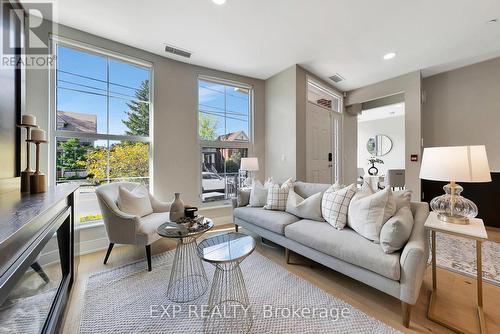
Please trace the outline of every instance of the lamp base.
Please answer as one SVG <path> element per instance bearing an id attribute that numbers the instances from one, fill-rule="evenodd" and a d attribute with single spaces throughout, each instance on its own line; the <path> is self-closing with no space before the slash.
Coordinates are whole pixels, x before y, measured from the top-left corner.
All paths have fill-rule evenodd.
<path id="1" fill-rule="evenodd" d="M 452 181 L 443 187 L 446 193 L 431 200 L 430 205 L 431 209 L 438 214 L 438 219 L 443 222 L 464 225 L 469 224 L 469 219 L 477 216 L 478 212 L 477 206 L 470 200 L 460 195 L 463 189 L 461 186 Z"/>
<path id="2" fill-rule="evenodd" d="M 462 225 L 466 225 L 470 224 L 470 221 L 468 217 L 458 216 L 452 216 L 441 213 L 437 216 L 439 220 L 443 222 L 457 224 Z"/>

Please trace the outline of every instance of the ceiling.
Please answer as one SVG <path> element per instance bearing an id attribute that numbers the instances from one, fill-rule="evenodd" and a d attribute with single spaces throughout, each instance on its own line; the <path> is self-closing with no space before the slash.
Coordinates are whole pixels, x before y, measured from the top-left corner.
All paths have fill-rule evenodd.
<path id="1" fill-rule="evenodd" d="M 362 112 L 357 118 L 358 122 L 364 122 L 369 121 L 389 118 L 393 117 L 404 116 L 405 112 L 405 107 L 404 103 L 398 103 L 396 104 L 388 105 L 380 107 L 364 110 Z"/>
<path id="2" fill-rule="evenodd" d="M 486 23 L 491 19 L 500 17 L 500 1 L 496 0 L 430 0 L 408 1 L 395 0 L 361 1 L 333 0 L 228 0 L 223 6 L 217 6 L 210 0 L 150 0 L 146 1 L 128 0 L 55 0 L 55 21 L 87 32 L 165 56 L 164 43 L 194 52 L 189 63 L 263 79 L 267 78 L 294 64 L 298 64 L 324 79 L 337 72 L 347 79 L 335 86 L 341 90 L 348 90 L 421 69 L 424 75 L 430 75 L 453 68 L 500 56 L 500 23 Z M 381 58 L 390 50 L 398 53 L 394 59 L 386 61 Z"/>

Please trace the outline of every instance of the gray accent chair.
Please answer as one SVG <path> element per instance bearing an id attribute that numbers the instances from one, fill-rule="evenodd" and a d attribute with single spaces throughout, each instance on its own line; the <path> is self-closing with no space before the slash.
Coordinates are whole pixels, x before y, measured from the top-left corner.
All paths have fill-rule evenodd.
<path id="1" fill-rule="evenodd" d="M 144 245 L 146 250 L 146 254 L 148 265 L 148 270 L 151 271 L 151 244 L 161 238 L 156 231 L 161 224 L 169 221 L 169 217 L 170 203 L 160 201 L 149 194 L 153 210 L 152 214 L 142 217 L 135 216 L 124 212 L 118 208 L 117 203 L 119 192 L 119 186 L 122 186 L 129 190 L 133 190 L 140 183 L 128 182 L 118 182 L 102 185 L 96 188 L 96 194 L 103 218 L 104 223 L 109 241 L 108 249 L 103 263 L 106 264 L 112 250 L 114 244 L 121 244 Z"/>
<path id="2" fill-rule="evenodd" d="M 271 211 L 260 208 L 248 207 L 245 201 L 249 194 L 241 194 L 237 199 L 233 200 L 233 218 L 236 230 L 241 226 L 285 248 L 286 263 L 290 264 L 290 250 L 397 298 L 401 301 L 403 323 L 405 327 L 409 327 L 411 308 L 416 302 L 419 295 L 421 286 L 429 255 L 429 238 L 428 233 L 424 227 L 424 223 L 429 213 L 428 203 L 411 202 L 411 208 L 414 218 L 414 226 L 408 242 L 400 251 L 390 254 L 384 253 L 381 246 L 363 237 L 348 227 L 341 230 L 336 230 L 327 223 L 303 219 L 286 212 L 278 211 Z M 296 182 L 294 189 L 296 193 L 305 198 L 327 189 L 331 185 Z"/>

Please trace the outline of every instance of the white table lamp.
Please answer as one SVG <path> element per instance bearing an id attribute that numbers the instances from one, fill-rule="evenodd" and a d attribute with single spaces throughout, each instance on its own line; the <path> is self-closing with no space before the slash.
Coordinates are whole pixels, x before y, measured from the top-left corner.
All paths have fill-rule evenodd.
<path id="1" fill-rule="evenodd" d="M 491 182 L 491 176 L 486 153 L 485 146 L 462 146 L 425 148 L 423 154 L 420 172 L 420 179 L 439 181 L 450 181 L 450 183 L 443 187 L 446 194 L 432 199 L 430 205 L 433 211 L 438 212 L 438 217 L 441 221 L 458 224 L 469 224 L 469 218 L 477 217 L 478 211 L 477 206 L 470 200 L 459 195 L 464 189 L 455 182 L 477 183 L 482 182 Z"/>
<path id="2" fill-rule="evenodd" d="M 259 170 L 259 167 L 258 158 L 254 157 L 250 157 L 248 158 L 242 158 L 241 161 L 240 169 L 244 171 L 248 171 L 250 172 Z"/>
<path id="3" fill-rule="evenodd" d="M 240 171 L 243 171 L 250 172 L 250 176 L 252 172 L 259 171 L 259 167 L 258 158 L 256 157 L 249 157 L 247 158 L 242 158 L 241 161 L 240 167 Z M 254 177 L 249 177 L 247 178 L 246 178 L 244 183 L 246 186 L 250 186 L 252 184 L 249 184 L 253 178 Z"/>

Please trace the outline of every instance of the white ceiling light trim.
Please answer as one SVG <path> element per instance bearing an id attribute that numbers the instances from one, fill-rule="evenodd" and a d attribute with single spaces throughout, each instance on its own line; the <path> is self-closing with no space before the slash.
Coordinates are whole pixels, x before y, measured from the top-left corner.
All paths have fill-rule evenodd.
<path id="1" fill-rule="evenodd" d="M 222 5 L 227 1 L 225 0 L 212 0 L 214 4 L 215 3 L 217 5 Z"/>
<path id="2" fill-rule="evenodd" d="M 383 57 L 384 60 L 388 60 L 392 59 L 396 57 L 396 53 L 394 52 L 388 52 L 390 53 L 386 53 Z"/>

